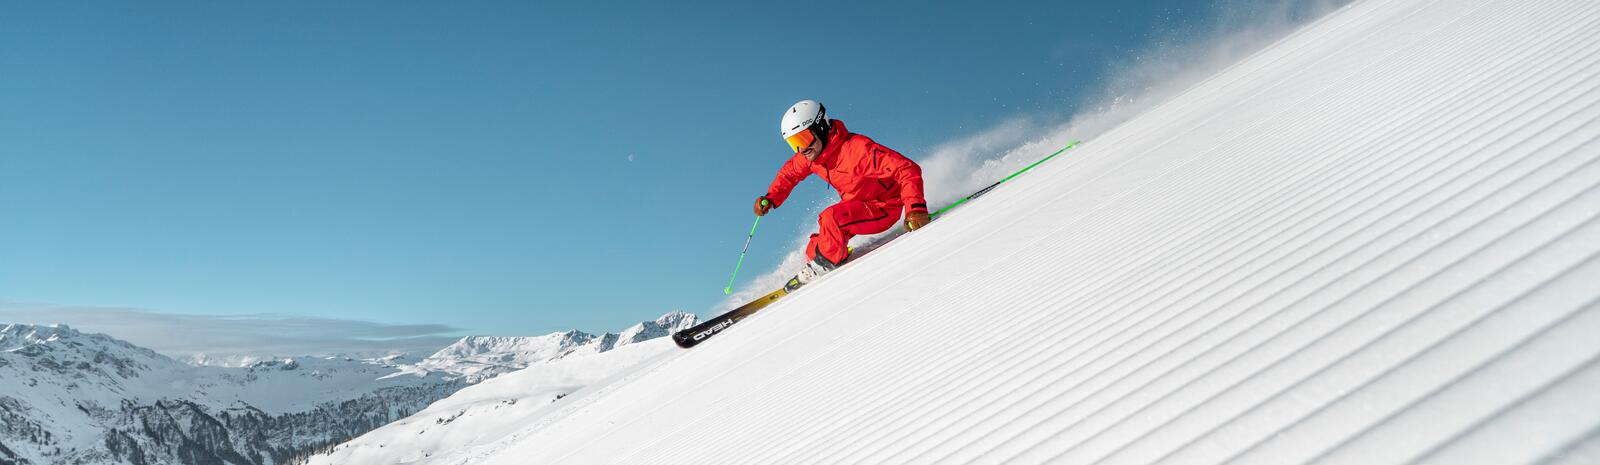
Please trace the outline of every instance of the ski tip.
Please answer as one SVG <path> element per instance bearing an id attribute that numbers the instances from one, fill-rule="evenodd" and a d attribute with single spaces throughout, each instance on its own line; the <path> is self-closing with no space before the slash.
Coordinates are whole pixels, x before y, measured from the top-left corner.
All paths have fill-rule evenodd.
<path id="1" fill-rule="evenodd" d="M 731 294 L 731 286 L 724 288 L 724 294 L 727 295 Z"/>

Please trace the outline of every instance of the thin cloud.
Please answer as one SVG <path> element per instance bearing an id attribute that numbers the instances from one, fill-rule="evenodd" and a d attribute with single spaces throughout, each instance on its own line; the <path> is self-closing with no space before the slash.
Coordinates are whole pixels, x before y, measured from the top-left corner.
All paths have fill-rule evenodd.
<path id="1" fill-rule="evenodd" d="M 276 314 L 226 315 L 196 315 L 167 313 L 125 308 L 74 306 L 0 301 L 0 323 L 41 324 L 65 324 L 84 332 L 101 333 L 177 358 L 186 359 L 203 355 L 209 358 L 268 358 L 278 356 L 305 356 L 330 355 L 375 356 L 399 353 L 430 353 L 455 341 L 462 329 L 439 324 L 388 324 L 365 321 Z"/>

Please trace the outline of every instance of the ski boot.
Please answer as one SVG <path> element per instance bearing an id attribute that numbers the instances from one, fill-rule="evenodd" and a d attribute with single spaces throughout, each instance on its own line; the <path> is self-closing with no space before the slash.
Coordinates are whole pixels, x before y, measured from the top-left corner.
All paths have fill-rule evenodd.
<path id="1" fill-rule="evenodd" d="M 792 292 L 804 285 L 814 281 L 842 265 L 842 263 L 836 264 L 819 254 L 817 254 L 815 259 L 804 264 L 796 275 L 789 280 L 785 285 L 785 289 Z"/>

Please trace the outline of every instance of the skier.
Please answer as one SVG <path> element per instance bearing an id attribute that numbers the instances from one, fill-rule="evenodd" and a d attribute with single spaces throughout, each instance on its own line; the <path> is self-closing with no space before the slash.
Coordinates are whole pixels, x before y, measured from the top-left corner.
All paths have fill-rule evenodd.
<path id="1" fill-rule="evenodd" d="M 814 172 L 840 193 L 841 201 L 823 210 L 818 220 L 819 231 L 811 235 L 805 250 L 808 261 L 795 278 L 802 285 L 842 265 L 849 257 L 848 242 L 853 236 L 880 233 L 892 227 L 904 211 L 906 231 L 914 231 L 931 221 L 925 199 L 920 165 L 863 135 L 850 133 L 841 121 L 827 119 L 822 103 L 812 100 L 802 100 L 791 107 L 781 119 L 782 136 L 796 153 L 781 168 L 766 193 L 755 201 L 755 214 L 761 216 L 782 205 L 797 184 Z"/>

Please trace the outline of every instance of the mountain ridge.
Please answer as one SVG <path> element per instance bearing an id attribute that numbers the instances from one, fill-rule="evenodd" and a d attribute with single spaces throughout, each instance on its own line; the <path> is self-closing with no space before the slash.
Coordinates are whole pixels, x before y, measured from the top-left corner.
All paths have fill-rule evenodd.
<path id="1" fill-rule="evenodd" d="M 430 368 L 402 354 L 366 359 L 338 356 L 273 357 L 234 367 L 188 363 L 101 333 L 85 333 L 67 325 L 0 324 L 0 453 L 0 463 L 208 463 L 213 460 L 255 464 L 284 463 L 315 448 L 333 445 L 422 410 L 430 403 L 491 377 L 571 355 L 585 344 L 561 346 L 558 352 L 518 353 L 539 348 L 515 345 L 484 348 L 485 358 L 451 364 L 444 356 L 430 359 L 439 366 Z M 520 341 L 597 340 L 601 338 L 573 331 L 515 339 Z M 682 319 L 683 312 L 673 312 L 629 328 Z M 594 354 L 609 351 L 590 346 Z"/>

